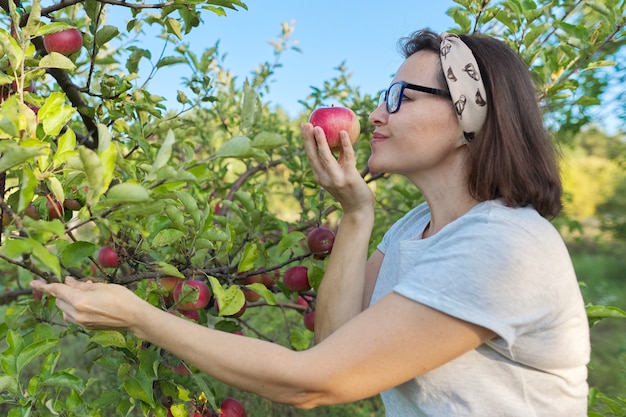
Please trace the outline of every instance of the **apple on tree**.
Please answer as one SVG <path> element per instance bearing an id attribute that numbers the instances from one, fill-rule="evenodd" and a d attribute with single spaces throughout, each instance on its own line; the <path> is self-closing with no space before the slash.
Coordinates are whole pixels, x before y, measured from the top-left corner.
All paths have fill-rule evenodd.
<path id="1" fill-rule="evenodd" d="M 283 283 L 286 289 L 290 291 L 296 292 L 300 292 L 307 291 L 312 288 L 308 280 L 308 269 L 306 266 L 298 265 L 289 268 L 285 272 L 283 278 Z"/>
<path id="2" fill-rule="evenodd" d="M 314 324 L 315 314 L 313 310 L 309 310 L 311 311 L 306 311 L 303 316 L 303 320 L 305 328 L 311 331 L 314 331 Z"/>
<path id="3" fill-rule="evenodd" d="M 246 413 L 245 409 L 241 403 L 237 400 L 229 397 L 224 399 L 220 404 L 220 410 L 218 414 L 219 417 L 246 417 Z"/>
<path id="4" fill-rule="evenodd" d="M 50 194 L 46 196 L 46 205 L 48 212 L 48 220 L 59 219 L 63 219 L 64 211 L 62 203 L 58 201 L 54 195 Z"/>
<path id="5" fill-rule="evenodd" d="M 206 307 L 209 303 L 212 293 L 210 288 L 206 282 L 198 280 L 181 280 L 176 286 L 173 291 L 173 299 L 178 309 L 185 310 L 197 310 Z M 187 290 L 183 291 L 187 287 L 190 291 Z"/>
<path id="6" fill-rule="evenodd" d="M 118 265 L 118 255 L 116 251 L 112 247 L 108 246 L 104 246 L 99 250 L 97 258 L 98 262 L 102 267 L 107 268 L 116 268 Z"/>
<path id="7" fill-rule="evenodd" d="M 159 284 L 160 282 L 161 287 L 169 293 L 171 293 L 177 285 L 179 282 L 183 281 L 183 278 L 172 276 L 164 276 L 166 277 L 162 277 L 158 278 Z"/>
<path id="8" fill-rule="evenodd" d="M 307 243 L 311 252 L 317 257 L 321 257 L 322 258 L 330 253 L 332 249 L 334 243 L 335 237 L 335 233 L 329 229 L 325 227 L 316 227 L 309 232 L 307 236 Z"/>
<path id="9" fill-rule="evenodd" d="M 270 276 L 270 272 L 267 271 L 263 268 L 261 268 L 258 274 L 252 275 L 239 280 L 239 283 L 246 285 L 256 283 L 261 283 L 269 289 L 273 287 L 275 283 L 280 277 L 280 272 L 277 268 L 273 272 L 273 277 Z"/>
<path id="10" fill-rule="evenodd" d="M 48 34 L 43 37 L 43 41 L 44 47 L 48 53 L 56 52 L 66 56 L 72 55 L 81 49 L 83 42 L 81 31 L 75 28 L 71 28 L 59 32 Z"/>
<path id="11" fill-rule="evenodd" d="M 309 122 L 315 126 L 321 127 L 325 134 L 327 142 L 331 150 L 336 151 L 341 150 L 341 145 L 340 132 L 345 130 L 348 134 L 351 142 L 353 145 L 358 139 L 360 132 L 360 125 L 359 120 L 355 113 L 350 109 L 338 106 L 338 107 L 333 106 L 331 107 L 321 107 L 314 110 L 309 117 Z"/>
<path id="12" fill-rule="evenodd" d="M 244 294 L 246 301 L 250 302 L 254 302 L 257 301 L 261 298 L 260 294 L 249 288 L 245 287 L 241 287 L 241 289 Z"/>
<path id="13" fill-rule="evenodd" d="M 33 203 L 29 203 L 25 209 L 24 214 L 29 217 L 35 220 L 40 220 L 41 216 L 38 210 Z"/>

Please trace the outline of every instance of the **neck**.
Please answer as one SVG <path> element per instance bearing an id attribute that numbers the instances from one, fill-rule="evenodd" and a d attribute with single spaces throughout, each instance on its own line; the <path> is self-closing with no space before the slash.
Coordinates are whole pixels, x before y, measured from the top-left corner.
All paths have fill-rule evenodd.
<path id="1" fill-rule="evenodd" d="M 472 209 L 479 201 L 471 196 L 466 183 L 462 182 L 458 184 L 449 183 L 435 187 L 427 187 L 421 190 L 430 210 L 430 221 L 426 230 L 424 230 L 424 237 L 432 236 L 448 224 L 457 219 Z"/>
<path id="2" fill-rule="evenodd" d="M 444 191 L 441 195 L 433 197 L 425 195 L 426 201 L 428 203 L 431 215 L 430 221 L 423 233 L 423 237 L 428 237 L 435 234 L 448 224 L 452 222 L 465 214 L 479 203 L 467 193 L 455 193 L 449 189 Z"/>

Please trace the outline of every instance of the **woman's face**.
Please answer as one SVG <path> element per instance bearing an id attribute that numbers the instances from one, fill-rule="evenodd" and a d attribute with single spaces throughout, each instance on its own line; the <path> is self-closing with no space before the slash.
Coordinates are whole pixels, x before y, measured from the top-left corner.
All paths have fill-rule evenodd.
<path id="1" fill-rule="evenodd" d="M 462 132 L 459 126 L 452 102 L 447 98 L 406 88 L 404 92 L 400 108 L 396 113 L 389 114 L 384 103 L 371 114 L 369 119 L 376 127 L 371 143 L 372 152 L 368 164 L 371 171 L 382 173 L 394 173 L 404 175 L 411 179 L 416 179 L 445 172 L 462 152 Z M 420 51 L 408 57 L 398 70 L 393 82 L 402 81 L 428 87 L 447 89 L 436 81 L 440 70 L 439 55 L 431 51 Z"/>

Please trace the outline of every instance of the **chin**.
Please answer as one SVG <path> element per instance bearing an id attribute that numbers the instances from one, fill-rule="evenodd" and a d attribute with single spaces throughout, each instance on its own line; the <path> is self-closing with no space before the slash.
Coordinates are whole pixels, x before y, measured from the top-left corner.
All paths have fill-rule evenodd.
<path id="1" fill-rule="evenodd" d="M 374 174 L 379 173 L 386 173 L 387 171 L 384 167 L 384 166 L 376 162 L 376 157 L 375 159 L 372 155 L 368 161 L 368 166 L 370 173 Z"/>

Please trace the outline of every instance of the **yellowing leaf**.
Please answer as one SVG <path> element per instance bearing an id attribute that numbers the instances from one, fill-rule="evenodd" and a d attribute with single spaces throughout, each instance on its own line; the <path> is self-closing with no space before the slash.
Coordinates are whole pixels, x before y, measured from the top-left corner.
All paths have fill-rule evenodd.
<path id="1" fill-rule="evenodd" d="M 65 56 L 57 52 L 52 52 L 40 59 L 39 66 L 41 68 L 55 68 L 67 70 L 73 70 L 77 67 L 72 60 Z"/>

